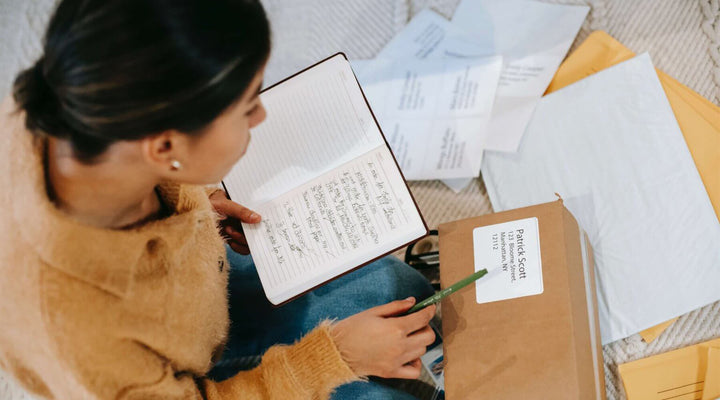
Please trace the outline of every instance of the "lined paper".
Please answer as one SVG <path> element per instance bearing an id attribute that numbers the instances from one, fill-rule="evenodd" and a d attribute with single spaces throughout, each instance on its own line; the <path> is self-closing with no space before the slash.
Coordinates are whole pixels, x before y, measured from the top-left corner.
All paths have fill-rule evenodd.
<path id="1" fill-rule="evenodd" d="M 407 191 L 389 151 L 386 147 L 380 147 L 264 205 L 257 210 L 264 218 L 260 224 L 245 226 L 245 232 L 267 296 L 272 300 L 282 301 L 291 296 L 289 292 L 298 292 L 298 281 L 305 281 L 301 291 L 307 290 L 328 279 L 368 261 L 368 254 L 383 254 L 425 233 L 424 226 Z"/>
<path id="2" fill-rule="evenodd" d="M 266 121 L 251 131 L 252 137 L 247 153 L 234 167 L 224 180 L 233 200 L 251 208 L 255 208 L 298 185 L 316 177 L 383 144 L 383 139 L 363 98 L 349 64 L 341 57 L 335 57 L 261 94 L 261 98 L 268 115 Z"/>

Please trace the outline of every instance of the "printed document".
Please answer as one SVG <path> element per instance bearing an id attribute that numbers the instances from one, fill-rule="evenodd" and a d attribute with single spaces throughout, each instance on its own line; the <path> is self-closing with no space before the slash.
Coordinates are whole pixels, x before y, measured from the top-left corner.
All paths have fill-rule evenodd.
<path id="1" fill-rule="evenodd" d="M 527 123 L 538 100 L 542 95 L 572 43 L 589 10 L 589 7 L 551 4 L 528 0 L 463 0 L 456 9 L 451 22 L 433 11 L 426 9 L 417 14 L 404 29 L 382 49 L 377 58 L 405 59 L 412 58 L 461 58 L 499 55 L 503 57 L 503 68 L 497 93 L 485 149 L 490 150 L 512 152 L 516 151 Z"/>
<path id="2" fill-rule="evenodd" d="M 449 43 L 445 51 L 449 54 L 462 54 L 466 56 L 485 54 L 498 54 L 503 56 L 504 64 L 488 134 L 487 150 L 510 152 L 516 151 L 537 102 L 544 92 L 575 38 L 588 12 L 590 7 L 551 4 L 525 0 L 463 0 L 456 9 L 452 21 L 455 27 L 465 32 L 479 44 L 480 48 L 473 53 L 471 48 L 462 42 Z"/>
<path id="3" fill-rule="evenodd" d="M 383 48 L 376 57 L 399 60 L 437 58 L 473 58 L 499 55 L 503 57 L 503 66 L 489 124 L 479 131 L 484 150 L 512 152 L 517 150 L 527 123 L 538 101 L 573 41 L 590 8 L 583 6 L 572 6 L 548 4 L 525 0 L 465 0 L 457 7 L 452 23 L 440 15 L 428 9 L 423 10 L 414 17 L 407 26 Z M 443 179 L 444 183 L 457 192 L 471 182 L 468 178 L 478 176 L 477 172 L 460 179 Z M 360 76 L 367 76 L 358 63 L 356 71 Z M 482 150 L 475 157 L 482 158 Z"/>
<path id="4" fill-rule="evenodd" d="M 481 59 L 410 60 L 376 59 L 358 68 L 358 78 L 403 172 L 406 179 L 416 180 L 475 177 L 479 171 L 487 124 L 489 120 L 502 62 L 500 56 Z"/>

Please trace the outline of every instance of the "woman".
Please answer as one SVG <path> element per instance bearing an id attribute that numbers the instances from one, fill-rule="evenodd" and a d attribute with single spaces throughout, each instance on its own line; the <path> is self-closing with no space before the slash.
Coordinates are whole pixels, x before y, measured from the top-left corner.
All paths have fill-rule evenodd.
<path id="1" fill-rule="evenodd" d="M 419 375 L 419 357 L 435 337 L 428 325 L 435 307 L 407 316 L 400 316 L 415 300 L 387 301 L 430 294 L 431 288 L 414 270 L 388 257 L 320 288 L 283 307 L 272 309 L 264 299 L 251 258 L 225 249 L 218 224 L 233 251 L 249 253 L 238 222 L 257 223 L 261 217 L 214 191 L 209 197 L 202 185 L 218 182 L 245 152 L 250 138 L 249 130 L 263 121 L 265 113 L 258 94 L 270 48 L 268 23 L 261 5 L 255 0 L 63 0 L 50 21 L 41 59 L 17 77 L 12 98 L 5 101 L 0 110 L 0 159 L 1 167 L 0 250 L 0 367 L 14 375 L 28 390 L 50 399 L 209 399 L 404 398 L 408 396 L 363 379 L 368 376 L 415 378 Z M 254 356 L 263 358 L 253 369 Z"/>

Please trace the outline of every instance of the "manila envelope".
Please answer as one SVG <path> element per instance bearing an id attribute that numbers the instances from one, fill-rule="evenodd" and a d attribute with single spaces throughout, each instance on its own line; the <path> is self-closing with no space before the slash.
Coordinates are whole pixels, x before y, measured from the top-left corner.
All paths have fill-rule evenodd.
<path id="1" fill-rule="evenodd" d="M 658 75 L 700 175 L 716 214 L 720 220 L 720 108 L 666 74 L 657 70 Z M 603 31 L 595 31 L 562 63 L 545 94 L 550 93 L 584 78 L 606 68 L 634 57 L 634 53 Z M 645 330 L 639 333 L 647 343 L 652 342 L 678 318 L 676 318 Z"/>
<path id="2" fill-rule="evenodd" d="M 708 348 L 707 367 L 705 377 L 702 400 L 715 400 L 720 398 L 720 343 L 717 347 L 712 347 Z"/>
<path id="3" fill-rule="evenodd" d="M 706 342 L 620 365 L 619 371 L 623 381 L 628 400 L 712 400 L 720 397 L 720 338 Z"/>

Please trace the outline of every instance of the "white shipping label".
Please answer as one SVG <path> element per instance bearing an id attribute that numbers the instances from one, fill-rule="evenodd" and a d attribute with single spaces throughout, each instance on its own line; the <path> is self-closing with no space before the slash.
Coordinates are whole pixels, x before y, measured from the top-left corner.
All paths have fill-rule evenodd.
<path id="1" fill-rule="evenodd" d="M 525 219 L 476 228 L 473 230 L 474 258 L 475 271 L 485 268 L 490 272 L 487 276 L 476 281 L 476 303 L 485 303 L 540 294 L 544 291 L 543 283 L 538 224 L 537 218 L 533 217 Z"/>

